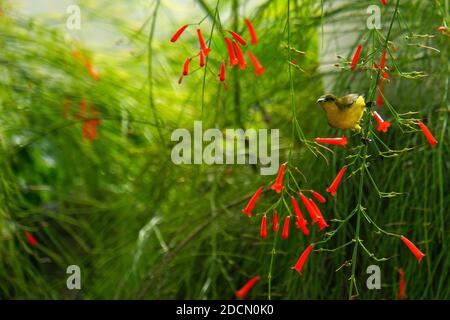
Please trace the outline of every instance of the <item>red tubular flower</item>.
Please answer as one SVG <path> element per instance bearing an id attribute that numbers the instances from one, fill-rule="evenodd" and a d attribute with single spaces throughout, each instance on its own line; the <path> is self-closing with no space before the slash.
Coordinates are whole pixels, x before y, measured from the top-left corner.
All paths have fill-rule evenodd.
<path id="1" fill-rule="evenodd" d="M 238 60 L 236 57 L 231 40 L 225 37 L 224 40 L 226 44 L 230 61 L 230 66 L 234 66 L 234 65 L 238 64 Z"/>
<path id="2" fill-rule="evenodd" d="M 390 75 L 385 71 L 382 71 L 382 77 L 385 79 L 390 79 Z"/>
<path id="3" fill-rule="evenodd" d="M 283 189 L 284 188 L 283 183 L 283 177 L 285 169 L 286 163 L 283 163 L 280 168 L 278 175 L 275 182 L 271 187 L 271 189 L 276 191 L 276 193 L 280 193 Z"/>
<path id="4" fill-rule="evenodd" d="M 90 119 L 84 121 L 83 126 L 83 138 L 84 138 L 91 141 L 95 140 L 97 137 L 97 127 L 101 122 L 100 118 L 99 120 L 99 115 L 97 111 L 94 107 L 91 107 L 90 113 L 91 113 Z"/>
<path id="5" fill-rule="evenodd" d="M 178 39 L 188 26 L 189 25 L 185 25 L 183 26 L 177 31 L 176 32 L 172 37 L 172 38 L 169 40 L 173 43 L 177 41 Z"/>
<path id="6" fill-rule="evenodd" d="M 384 132 L 386 133 L 391 125 L 392 124 L 388 121 L 383 120 L 383 118 L 375 111 L 373 111 L 373 115 L 378 125 L 376 129 L 377 131 Z"/>
<path id="7" fill-rule="evenodd" d="M 326 201 L 325 197 L 324 197 L 320 194 L 317 192 L 312 190 L 311 193 L 315 199 L 316 198 L 320 203 L 326 203 Z"/>
<path id="8" fill-rule="evenodd" d="M 384 86 L 385 82 L 383 77 L 381 80 L 380 78 L 380 82 L 379 84 L 377 97 L 376 104 L 378 106 L 383 106 L 384 102 L 383 103 Z"/>
<path id="9" fill-rule="evenodd" d="M 239 69 L 245 69 L 247 66 L 244 56 L 238 44 L 234 41 L 233 40 L 233 44 L 234 50 L 235 50 L 239 65 Z"/>
<path id="10" fill-rule="evenodd" d="M 357 64 L 362 47 L 362 45 L 358 45 L 357 49 L 353 57 L 351 64 L 351 70 L 355 70 L 357 66 Z"/>
<path id="11" fill-rule="evenodd" d="M 277 232 L 278 230 L 278 213 L 275 211 L 273 215 L 273 224 L 272 228 L 274 232 Z"/>
<path id="12" fill-rule="evenodd" d="M 92 63 L 88 60 L 86 60 L 84 64 L 88 72 L 92 79 L 97 81 L 98 79 L 99 81 L 100 77 L 98 73 L 93 67 Z"/>
<path id="13" fill-rule="evenodd" d="M 282 239 L 287 239 L 289 235 L 289 228 L 290 220 L 290 216 L 287 216 L 284 221 L 282 233 Z"/>
<path id="14" fill-rule="evenodd" d="M 250 280 L 239 290 L 235 292 L 236 297 L 239 299 L 244 299 L 245 297 L 253 286 L 257 283 L 256 282 L 260 280 L 260 278 L 259 276 L 255 276 Z"/>
<path id="15" fill-rule="evenodd" d="M 251 38 L 251 43 L 252 45 L 256 45 L 258 43 L 258 39 L 254 28 L 250 20 L 249 19 L 245 19 L 245 22 Z"/>
<path id="16" fill-rule="evenodd" d="M 238 41 L 242 46 L 246 46 L 246 42 L 240 35 L 233 31 L 229 31 L 230 33 L 236 41 Z"/>
<path id="17" fill-rule="evenodd" d="M 386 48 L 383 52 L 380 65 L 381 70 L 384 70 L 385 66 L 386 56 Z"/>
<path id="18" fill-rule="evenodd" d="M 329 226 L 325 220 L 320 210 L 313 200 L 312 199 L 308 199 L 311 205 L 314 210 L 317 217 L 317 221 L 319 225 L 319 230 L 323 230 L 324 228 L 329 227 Z"/>
<path id="19" fill-rule="evenodd" d="M 418 124 L 420 128 L 425 136 L 429 143 L 429 144 L 433 146 L 437 144 L 438 142 L 434 137 L 427 127 L 420 121 L 418 121 Z"/>
<path id="20" fill-rule="evenodd" d="M 401 300 L 405 298 L 405 289 L 406 285 L 404 277 L 404 271 L 403 269 L 399 269 L 398 274 L 399 272 L 399 286 L 398 299 Z"/>
<path id="21" fill-rule="evenodd" d="M 303 251 L 293 269 L 299 273 L 300 273 L 307 259 L 313 248 L 313 245 L 311 244 Z"/>
<path id="22" fill-rule="evenodd" d="M 267 234 L 267 219 L 265 214 L 262 218 L 260 230 L 260 237 L 262 238 L 266 238 Z"/>
<path id="23" fill-rule="evenodd" d="M 328 192 L 333 196 L 337 195 L 336 194 L 337 188 L 347 168 L 347 166 L 344 166 L 339 172 L 338 174 L 331 184 L 326 190 Z"/>
<path id="24" fill-rule="evenodd" d="M 348 141 L 346 136 L 343 136 L 339 138 L 315 138 L 315 141 L 318 143 L 326 144 L 339 145 L 343 146 L 347 145 Z"/>
<path id="25" fill-rule="evenodd" d="M 222 61 L 219 77 L 219 79 L 221 82 L 225 81 L 225 62 Z"/>
<path id="26" fill-rule="evenodd" d="M 263 189 L 261 186 L 255 193 L 249 201 L 245 209 L 242 210 L 243 213 L 249 215 L 247 216 L 251 217 L 252 211 L 254 207 L 257 200 L 261 194 Z"/>
<path id="27" fill-rule="evenodd" d="M 251 51 L 248 51 L 247 54 L 250 59 L 255 70 L 255 71 L 256 76 L 258 76 L 265 72 L 265 70 L 263 66 L 262 66 L 258 60 Z"/>
<path id="28" fill-rule="evenodd" d="M 414 254 L 418 261 L 420 263 L 425 254 L 420 251 L 410 240 L 403 236 L 401 236 L 401 239 L 411 252 Z"/>
<path id="29" fill-rule="evenodd" d="M 24 234 L 27 240 L 27 242 L 31 245 L 29 246 L 35 247 L 37 245 L 37 241 L 31 233 L 27 231 L 24 231 Z"/>
<path id="30" fill-rule="evenodd" d="M 448 29 L 444 26 L 441 26 L 435 29 L 438 31 L 443 32 L 447 30 Z"/>
<path id="31" fill-rule="evenodd" d="M 208 56 L 209 52 L 210 54 L 211 49 L 207 47 L 202 34 L 200 29 L 197 29 L 198 38 L 199 40 L 200 48 L 204 53 L 205 56 Z"/>
<path id="32" fill-rule="evenodd" d="M 314 208 L 306 197 L 301 193 L 299 195 L 302 202 L 306 208 L 309 215 L 310 216 L 313 223 L 317 222 L 319 218 L 317 215 L 316 210 L 315 212 Z"/>
<path id="33" fill-rule="evenodd" d="M 304 235 L 308 235 L 309 234 L 309 230 L 306 228 L 307 222 L 304 218 L 304 217 L 294 197 L 292 195 L 291 198 L 291 202 L 293 206 L 294 210 L 297 220 L 296 225 L 297 223 L 297 227 L 301 229 Z"/>
<path id="34" fill-rule="evenodd" d="M 387 0 L 380 0 L 383 6 L 386 6 L 387 4 Z"/>
<path id="35" fill-rule="evenodd" d="M 189 73 L 189 65 L 191 61 L 191 58 L 187 58 L 185 61 L 183 68 L 183 73 L 182 71 L 183 76 L 187 76 Z"/>
<path id="36" fill-rule="evenodd" d="M 199 63 L 200 67 L 203 67 L 205 64 L 205 56 L 203 51 L 201 50 L 199 54 Z"/>

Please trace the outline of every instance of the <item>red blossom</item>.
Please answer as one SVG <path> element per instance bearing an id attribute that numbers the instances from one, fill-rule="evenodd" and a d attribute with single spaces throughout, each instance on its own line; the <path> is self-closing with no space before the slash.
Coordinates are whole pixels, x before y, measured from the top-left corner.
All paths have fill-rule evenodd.
<path id="1" fill-rule="evenodd" d="M 184 65 L 183 66 L 183 73 L 182 71 L 183 76 L 187 76 L 189 73 L 189 65 L 191 61 L 191 58 L 187 58 L 185 61 Z"/>
<path id="2" fill-rule="evenodd" d="M 234 65 L 238 64 L 238 60 L 235 54 L 231 40 L 225 37 L 224 40 L 226 44 L 230 61 L 230 66 L 234 66 Z"/>
<path id="3" fill-rule="evenodd" d="M 300 273 L 307 259 L 313 248 L 313 245 L 311 244 L 303 251 L 293 269 L 299 273 Z"/>
<path id="4" fill-rule="evenodd" d="M 284 221 L 282 233 L 282 239 L 287 239 L 289 235 L 289 228 L 290 220 L 290 216 L 287 216 Z"/>
<path id="5" fill-rule="evenodd" d="M 429 144 L 433 146 L 437 144 L 438 142 L 434 137 L 428 128 L 420 121 L 418 121 L 418 124 L 420 128 L 425 136 L 429 143 Z"/>
<path id="6" fill-rule="evenodd" d="M 353 57 L 351 64 L 351 70 L 355 70 L 356 69 L 359 57 L 362 47 L 361 43 L 360 45 L 358 45 L 357 49 Z"/>
<path id="7" fill-rule="evenodd" d="M 316 198 L 320 203 L 326 203 L 326 201 L 325 197 L 324 197 L 320 194 L 317 192 L 313 190 L 312 189 L 311 193 L 315 199 Z"/>
<path id="8" fill-rule="evenodd" d="M 380 0 L 383 6 L 386 6 L 387 4 L 387 0 Z"/>
<path id="9" fill-rule="evenodd" d="M 248 215 L 249 217 L 252 215 L 252 211 L 254 207 L 257 200 L 261 194 L 263 190 L 263 189 L 261 186 L 255 193 L 249 201 L 245 209 L 242 210 L 243 213 Z"/>
<path id="10" fill-rule="evenodd" d="M 267 234 L 267 219 L 265 214 L 262 218 L 260 230 L 260 237 L 262 238 L 266 238 Z"/>
<path id="11" fill-rule="evenodd" d="M 447 27 L 443 26 L 441 26 L 435 29 L 438 31 L 443 32 L 447 30 Z"/>
<path id="12" fill-rule="evenodd" d="M 272 228 L 274 232 L 277 232 L 278 230 L 278 213 L 275 211 L 273 215 L 273 223 Z"/>
<path id="13" fill-rule="evenodd" d="M 245 22 L 251 38 L 251 43 L 252 45 L 256 45 L 258 42 L 258 38 L 256 34 L 255 30 L 250 20 L 249 19 L 245 19 Z"/>
<path id="14" fill-rule="evenodd" d="M 239 69 L 245 69 L 247 66 L 244 56 L 238 44 L 234 41 L 233 42 L 233 46 L 234 50 L 235 50 L 239 65 Z"/>
<path id="15" fill-rule="evenodd" d="M 28 231 L 24 231 L 24 234 L 27 240 L 27 242 L 31 245 L 29 246 L 35 247 L 37 245 L 37 241 L 33 235 L 29 232 Z"/>
<path id="16" fill-rule="evenodd" d="M 256 77 L 264 73 L 265 71 L 264 67 L 262 66 L 254 54 L 250 51 L 248 51 L 247 54 L 250 59 L 255 70 Z"/>
<path id="17" fill-rule="evenodd" d="M 101 122 L 98 112 L 94 107 L 90 107 L 90 112 L 91 114 L 90 119 L 85 120 L 83 124 L 83 138 L 84 138 L 91 141 L 95 140 L 97 137 L 97 127 Z"/>
<path id="18" fill-rule="evenodd" d="M 294 210 L 297 220 L 296 225 L 297 223 L 297 227 L 301 229 L 304 235 L 309 235 L 309 230 L 306 228 L 307 222 L 304 217 L 294 197 L 292 195 L 291 198 L 291 202 L 293 206 Z"/>
<path id="19" fill-rule="evenodd" d="M 276 193 L 280 193 L 284 188 L 283 183 L 283 179 L 286 163 L 283 163 L 280 168 L 278 175 L 275 182 L 271 187 L 272 190 L 276 191 Z"/>
<path id="20" fill-rule="evenodd" d="M 92 79 L 97 81 L 98 79 L 99 81 L 100 77 L 97 71 L 94 69 L 92 64 L 90 60 L 86 60 L 84 64 L 88 72 Z"/>
<path id="21" fill-rule="evenodd" d="M 383 103 L 384 86 L 385 82 L 383 77 L 380 81 L 379 86 L 377 91 L 378 91 L 376 103 L 377 106 L 383 106 L 384 102 Z"/>
<path id="22" fill-rule="evenodd" d="M 403 242 L 413 254 L 414 254 L 418 261 L 420 263 L 425 254 L 420 251 L 410 240 L 403 236 L 401 236 L 401 239 Z"/>
<path id="23" fill-rule="evenodd" d="M 171 38 L 170 41 L 172 42 L 176 42 L 178 39 L 188 26 L 189 25 L 185 25 L 183 26 L 177 31 L 176 32 Z"/>
<path id="24" fill-rule="evenodd" d="M 319 225 L 319 229 L 322 230 L 327 227 L 329 227 L 329 226 L 325 220 L 320 210 L 313 200 L 312 199 L 308 199 L 311 205 L 315 212 L 317 217 L 317 221 Z"/>
<path id="25" fill-rule="evenodd" d="M 386 54 L 386 52 L 387 54 L 386 49 L 384 49 L 381 60 L 380 67 L 383 70 L 385 68 Z"/>
<path id="26" fill-rule="evenodd" d="M 315 141 L 318 143 L 326 144 L 339 145 L 343 146 L 347 145 L 348 141 L 346 136 L 343 136 L 339 138 L 315 138 Z"/>
<path id="27" fill-rule="evenodd" d="M 239 290 L 235 292 L 236 297 L 239 299 L 244 299 L 245 297 L 253 286 L 257 283 L 256 282 L 260 280 L 260 276 L 256 276 L 251 279 Z"/>
<path id="28" fill-rule="evenodd" d="M 201 50 L 199 54 L 199 63 L 200 67 L 203 67 L 205 64 L 205 56 L 203 51 Z"/>
<path id="29" fill-rule="evenodd" d="M 306 208 L 309 215 L 314 224 L 316 222 L 320 219 L 319 218 L 314 208 L 309 201 L 308 198 L 301 193 L 299 195 L 302 202 Z"/>
<path id="30" fill-rule="evenodd" d="M 246 42 L 240 35 L 233 31 L 229 31 L 229 32 L 233 37 L 235 40 L 239 42 L 242 46 L 246 46 Z"/>
<path id="31" fill-rule="evenodd" d="M 391 125 L 392 124 L 388 121 L 383 120 L 383 118 L 375 111 L 373 111 L 373 115 L 378 125 L 376 129 L 377 131 L 384 132 L 386 133 Z"/>
<path id="32" fill-rule="evenodd" d="M 225 81 L 225 62 L 222 61 L 219 77 L 219 79 L 221 82 Z"/>
<path id="33" fill-rule="evenodd" d="M 337 189 L 342 178 L 347 168 L 347 166 L 344 166 L 339 172 L 331 184 L 326 190 L 328 192 L 333 196 L 337 195 L 336 194 Z"/>
<path id="34" fill-rule="evenodd" d="M 202 34 L 200 29 L 197 29 L 198 38 L 199 40 L 200 48 L 204 53 L 205 56 L 208 56 L 209 52 L 210 54 L 211 49 L 207 47 Z"/>
<path id="35" fill-rule="evenodd" d="M 405 291 L 406 285 L 404 277 L 404 271 L 403 269 L 399 269 L 398 274 L 399 272 L 399 286 L 398 299 L 401 300 L 405 298 Z"/>

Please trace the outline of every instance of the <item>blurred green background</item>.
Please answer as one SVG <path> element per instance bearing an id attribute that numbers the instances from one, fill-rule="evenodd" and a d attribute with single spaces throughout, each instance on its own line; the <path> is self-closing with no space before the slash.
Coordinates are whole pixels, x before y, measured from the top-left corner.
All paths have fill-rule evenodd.
<path id="1" fill-rule="evenodd" d="M 361 144 L 360 135 L 349 132 L 350 148 L 332 148 L 335 153 L 325 153 L 327 160 L 315 155 L 296 137 L 292 138 L 292 110 L 289 70 L 292 76 L 296 116 L 307 139 L 343 135 L 341 130 L 329 128 L 322 110 L 316 104 L 317 97 L 329 91 L 341 96 L 354 91 L 367 95 L 374 72 L 348 70 L 348 64 L 358 43 L 364 43 L 363 61 L 381 53 L 371 51 L 387 33 L 397 0 L 391 0 L 385 8 L 377 0 L 351 1 L 305 0 L 277 1 L 210 0 L 48 1 L 2 1 L 0 7 L 0 298 L 4 299 L 233 299 L 235 290 L 256 274 L 262 277 L 248 296 L 260 300 L 268 298 L 268 272 L 272 262 L 272 299 L 346 299 L 348 294 L 352 245 L 336 252 L 313 252 L 301 276 L 291 270 L 303 248 L 324 236 L 315 231 L 309 240 L 295 231 L 287 241 L 279 241 L 273 255 L 274 234 L 259 239 L 259 218 L 248 219 L 240 212 L 248 198 L 260 185 L 268 185 L 274 177 L 260 176 L 259 169 L 249 165 L 174 165 L 171 161 L 171 132 L 176 128 L 193 128 L 193 120 L 203 120 L 203 128 L 279 128 L 281 132 L 280 161 L 285 161 L 292 150 L 290 165 L 299 168 L 297 180 L 323 193 L 338 170 L 354 152 L 352 147 Z M 394 198 L 380 198 L 372 184 L 366 179 L 362 203 L 371 218 L 386 230 L 407 236 L 427 254 L 420 265 L 398 239 L 387 237 L 364 223 L 361 232 L 366 246 L 379 257 L 390 257 L 389 261 L 376 262 L 359 250 L 356 271 L 360 299 L 397 299 L 399 267 L 405 270 L 406 296 L 411 299 L 446 299 L 450 297 L 448 241 L 449 188 L 448 171 L 450 166 L 448 137 L 449 87 L 449 36 L 435 30 L 449 21 L 449 0 L 401 1 L 389 39 L 398 50 L 386 62 L 392 76 L 383 93 L 397 113 L 418 112 L 440 143 L 432 149 L 420 133 L 400 127 L 387 107 L 377 109 L 394 126 L 380 138 L 393 149 L 414 148 L 391 157 L 379 157 L 373 147 L 369 170 L 381 191 L 404 193 Z M 212 72 L 195 71 L 178 84 L 184 60 L 198 49 L 195 27 L 189 27 L 175 45 L 168 40 L 180 26 L 199 21 L 206 16 L 201 28 L 213 51 L 208 62 L 214 72 L 227 53 L 214 17 L 220 17 L 221 26 L 247 35 L 243 18 L 251 18 L 261 42 L 252 49 L 267 71 L 257 78 L 251 70 L 227 72 L 227 91 Z M 327 218 L 343 219 L 355 208 L 359 178 L 351 178 L 322 208 Z M 76 116 L 83 98 L 98 110 L 101 120 L 94 142 L 82 138 L 83 121 Z M 366 25 L 368 5 L 380 7 L 382 30 L 376 31 L 374 44 Z M 382 290 L 366 289 L 366 268 L 374 263 L 381 267 Z M 67 265 L 81 266 L 82 290 L 66 289 Z M 326 246 L 332 249 L 354 238 L 354 221 L 350 221 Z M 81 30 L 69 30 L 66 25 L 69 4 L 81 6 Z M 89 60 L 101 78 L 94 81 L 74 52 Z M 259 213 L 276 201 L 278 196 L 267 192 L 257 206 Z M 23 232 L 32 233 L 38 242 L 34 247 L 28 244 Z M 289 6 L 289 38 L 287 30 L 288 2 Z"/>

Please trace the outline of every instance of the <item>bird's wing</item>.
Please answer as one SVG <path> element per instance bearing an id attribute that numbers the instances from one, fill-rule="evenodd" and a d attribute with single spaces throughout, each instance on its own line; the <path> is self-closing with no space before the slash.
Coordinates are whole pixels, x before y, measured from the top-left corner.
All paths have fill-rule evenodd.
<path id="1" fill-rule="evenodd" d="M 353 105 L 359 96 L 358 94 L 350 94 L 339 98 L 336 100 L 336 104 L 341 110 L 346 109 Z"/>

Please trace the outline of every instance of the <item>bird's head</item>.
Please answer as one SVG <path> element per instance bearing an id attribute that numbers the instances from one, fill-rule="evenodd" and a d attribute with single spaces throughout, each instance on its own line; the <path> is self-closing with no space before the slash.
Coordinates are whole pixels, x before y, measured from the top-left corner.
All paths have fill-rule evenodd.
<path id="1" fill-rule="evenodd" d="M 317 101 L 317 103 L 321 106 L 322 106 L 326 103 L 334 103 L 336 101 L 337 97 L 332 94 L 328 94 L 321 96 Z"/>

